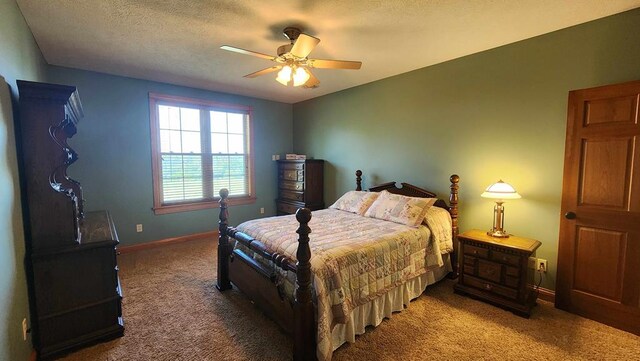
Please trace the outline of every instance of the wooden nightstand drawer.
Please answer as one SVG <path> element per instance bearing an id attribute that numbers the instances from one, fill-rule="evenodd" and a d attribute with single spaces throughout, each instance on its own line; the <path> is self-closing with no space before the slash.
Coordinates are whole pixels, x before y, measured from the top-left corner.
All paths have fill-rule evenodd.
<path id="1" fill-rule="evenodd" d="M 500 283 L 501 279 L 501 275 L 502 265 L 482 260 L 478 260 L 478 276 L 485 279 L 496 283 Z"/>
<path id="2" fill-rule="evenodd" d="M 512 267 L 507 266 L 506 269 L 506 275 L 509 276 L 515 277 L 519 277 L 520 273 L 518 268 Z"/>
<path id="3" fill-rule="evenodd" d="M 474 266 L 477 259 L 477 258 L 471 256 L 467 256 L 465 255 L 463 260 L 464 264 L 468 264 L 469 265 Z"/>
<path id="4" fill-rule="evenodd" d="M 514 289 L 509 288 L 496 285 L 490 282 L 485 281 L 476 278 L 467 276 L 465 280 L 466 283 L 471 286 L 488 292 L 512 299 L 517 299 L 518 295 L 518 291 Z"/>
<path id="5" fill-rule="evenodd" d="M 505 285 L 506 285 L 510 287 L 517 288 L 519 285 L 519 278 L 517 277 L 506 276 L 505 279 Z"/>
<path id="6" fill-rule="evenodd" d="M 475 275 L 475 267 L 474 265 L 464 264 L 463 267 L 463 272 L 470 275 Z"/>
<path id="7" fill-rule="evenodd" d="M 521 258 L 520 256 L 509 254 L 502 252 L 494 250 L 491 253 L 490 259 L 496 261 L 506 263 L 512 265 L 517 266 L 520 264 Z"/>
<path id="8" fill-rule="evenodd" d="M 487 259 L 488 257 L 488 249 L 483 248 L 469 245 L 464 245 L 464 252 L 465 254 L 469 254 L 474 256 Z"/>

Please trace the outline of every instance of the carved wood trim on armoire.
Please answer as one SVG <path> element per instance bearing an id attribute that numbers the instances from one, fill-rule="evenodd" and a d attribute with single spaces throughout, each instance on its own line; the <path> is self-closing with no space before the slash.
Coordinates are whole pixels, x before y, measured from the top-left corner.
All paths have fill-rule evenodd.
<path id="1" fill-rule="evenodd" d="M 96 342 L 122 336 L 124 331 L 121 308 L 121 291 L 117 271 L 116 246 L 119 242 L 114 224 L 108 212 L 104 211 L 85 212 L 81 185 L 66 174 L 68 167 L 78 159 L 76 152 L 66 143 L 76 132 L 76 124 L 84 116 L 76 87 L 23 81 L 18 81 L 19 97 L 19 121 L 17 125 L 18 150 L 24 214 L 27 272 L 34 347 L 40 359 L 47 359 Z"/>

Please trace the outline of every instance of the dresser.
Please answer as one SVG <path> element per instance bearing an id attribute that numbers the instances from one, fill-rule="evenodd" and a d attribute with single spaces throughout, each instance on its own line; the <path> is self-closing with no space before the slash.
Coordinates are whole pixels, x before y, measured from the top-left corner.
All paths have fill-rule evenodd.
<path id="1" fill-rule="evenodd" d="M 118 275 L 116 247 L 119 241 L 112 218 L 107 211 L 85 212 L 82 185 L 67 175 L 67 168 L 79 158 L 66 141 L 76 134 L 76 126 L 84 115 L 76 87 L 22 81 L 18 81 L 19 99 L 18 151 L 25 227 L 26 265 L 30 302 L 32 338 L 39 359 L 48 359 L 96 342 L 122 336 L 124 331 L 121 308 L 121 290 Z"/>
<path id="2" fill-rule="evenodd" d="M 278 160 L 278 198 L 276 202 L 277 215 L 293 214 L 300 208 L 306 207 L 312 210 L 324 209 L 324 187 L 323 180 L 324 160 L 310 159 L 312 160 Z"/>
<path id="3" fill-rule="evenodd" d="M 524 317 L 529 317 L 532 308 L 535 304 L 538 291 L 533 289 L 535 271 L 528 267 L 529 257 L 533 257 L 541 243 L 536 240 L 514 236 L 506 238 L 498 238 L 487 235 L 486 231 L 473 230 L 462 233 L 457 237 L 460 243 L 461 269 L 457 284 L 453 287 L 457 293 L 464 294 L 498 305 Z"/>

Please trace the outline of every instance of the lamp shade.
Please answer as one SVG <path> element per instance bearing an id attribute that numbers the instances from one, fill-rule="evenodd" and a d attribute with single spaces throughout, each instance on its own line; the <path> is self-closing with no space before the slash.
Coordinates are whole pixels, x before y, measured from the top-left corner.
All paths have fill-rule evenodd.
<path id="1" fill-rule="evenodd" d="M 282 84 L 286 86 L 290 82 L 292 73 L 292 69 L 289 65 L 285 65 L 278 73 L 276 80 Z"/>
<path id="2" fill-rule="evenodd" d="M 487 198 L 500 199 L 517 199 L 522 198 L 517 192 L 510 184 L 506 183 L 500 180 L 498 182 L 491 185 L 481 194 L 481 197 Z"/>
<path id="3" fill-rule="evenodd" d="M 293 74 L 293 87 L 300 86 L 306 83 L 310 76 L 308 72 L 305 68 L 301 67 L 297 67 L 294 73 Z"/>

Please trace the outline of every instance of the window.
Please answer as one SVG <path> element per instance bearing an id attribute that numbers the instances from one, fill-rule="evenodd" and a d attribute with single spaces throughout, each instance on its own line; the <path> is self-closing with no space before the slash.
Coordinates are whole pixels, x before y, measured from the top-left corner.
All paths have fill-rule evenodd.
<path id="1" fill-rule="evenodd" d="M 254 203 L 253 186 L 253 168 L 251 152 L 251 107 L 215 103 L 210 101 L 175 97 L 150 93 L 150 117 L 152 136 L 152 162 L 154 193 L 154 210 L 156 214 L 161 214 L 217 207 L 220 189 L 225 188 L 229 190 L 229 204 Z"/>

